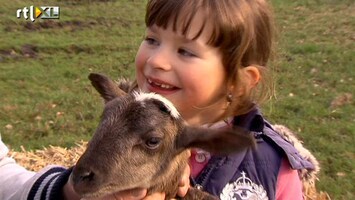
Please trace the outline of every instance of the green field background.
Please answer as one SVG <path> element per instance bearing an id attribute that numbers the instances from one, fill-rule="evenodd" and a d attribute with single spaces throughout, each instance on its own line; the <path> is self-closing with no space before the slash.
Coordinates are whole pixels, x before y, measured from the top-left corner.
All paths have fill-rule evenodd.
<path id="1" fill-rule="evenodd" d="M 90 72 L 102 72 L 114 78 L 123 77 L 134 78 L 134 58 L 139 45 L 143 37 L 144 25 L 145 1 L 131 0 L 101 1 L 97 0 L 77 1 L 15 1 L 0 0 L 0 132 L 3 141 L 13 149 L 19 150 L 21 145 L 28 149 L 40 149 L 49 145 L 69 147 L 81 140 L 88 140 L 93 133 L 98 122 L 103 103 L 86 78 Z M 294 130 L 319 160 L 322 168 L 317 185 L 318 189 L 329 193 L 332 199 L 355 199 L 354 161 L 355 157 L 354 144 L 355 130 L 355 61 L 355 2 L 350 0 L 272 0 L 278 31 L 278 39 L 275 57 L 271 64 L 274 70 L 276 97 L 263 106 L 263 112 L 272 123 L 283 124 Z M 38 20 L 34 22 L 16 17 L 16 10 L 31 5 L 39 6 L 48 5 L 61 7 L 60 20 Z"/>

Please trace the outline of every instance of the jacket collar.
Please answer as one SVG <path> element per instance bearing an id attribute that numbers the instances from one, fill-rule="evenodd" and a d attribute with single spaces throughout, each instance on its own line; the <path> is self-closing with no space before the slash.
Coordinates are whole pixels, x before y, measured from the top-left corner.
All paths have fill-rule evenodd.
<path id="1" fill-rule="evenodd" d="M 263 117 L 259 108 L 256 107 L 249 112 L 245 114 L 237 116 L 235 116 L 232 123 L 235 126 L 241 127 L 247 130 L 254 132 L 262 132 L 264 128 L 264 121 Z"/>

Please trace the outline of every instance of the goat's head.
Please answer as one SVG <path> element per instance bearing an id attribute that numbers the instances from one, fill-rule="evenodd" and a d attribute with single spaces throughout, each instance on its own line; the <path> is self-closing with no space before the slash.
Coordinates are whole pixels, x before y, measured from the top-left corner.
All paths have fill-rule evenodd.
<path id="1" fill-rule="evenodd" d="M 246 134 L 239 134 L 232 130 L 217 130 L 194 127 L 190 127 L 186 125 L 173 105 L 165 98 L 157 94 L 149 93 L 135 92 L 128 94 L 121 90 L 116 83 L 103 75 L 97 74 L 90 74 L 89 78 L 92 84 L 105 100 L 105 107 L 98 127 L 86 150 L 77 163 L 71 176 L 75 191 L 84 197 L 91 197 L 100 196 L 119 191 L 136 188 L 148 188 L 160 181 L 169 181 L 169 173 L 173 173 L 186 164 L 188 155 L 185 150 L 192 147 L 201 148 L 214 153 L 225 154 L 238 151 L 254 144 L 253 140 Z"/>

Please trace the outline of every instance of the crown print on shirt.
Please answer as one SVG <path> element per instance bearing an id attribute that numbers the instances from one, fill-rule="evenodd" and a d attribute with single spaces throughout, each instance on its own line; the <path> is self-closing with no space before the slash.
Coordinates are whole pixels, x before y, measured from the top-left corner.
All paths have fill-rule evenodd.
<path id="1" fill-rule="evenodd" d="M 220 200 L 268 200 L 268 197 L 266 192 L 262 185 L 258 185 L 254 183 L 248 178 L 247 179 L 246 174 L 244 171 L 240 173 L 242 176 L 240 177 L 234 182 L 228 184 L 224 187 L 220 196 Z"/>

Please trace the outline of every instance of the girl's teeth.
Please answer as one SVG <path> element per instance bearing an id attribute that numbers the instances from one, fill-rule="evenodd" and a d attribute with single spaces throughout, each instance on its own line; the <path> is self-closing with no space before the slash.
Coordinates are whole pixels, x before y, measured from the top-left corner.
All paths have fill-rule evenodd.
<path id="1" fill-rule="evenodd" d="M 159 86 L 165 89 L 169 89 L 172 88 L 168 85 L 162 84 Z"/>
<path id="2" fill-rule="evenodd" d="M 149 79 L 148 78 L 148 83 L 153 84 L 162 88 L 166 89 L 170 89 L 173 87 L 166 84 L 162 84 L 156 83 Z"/>

